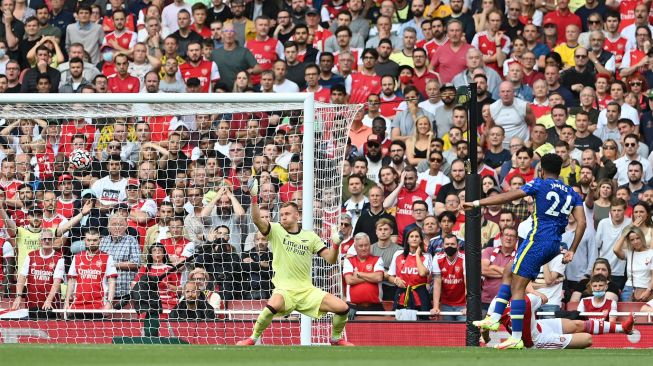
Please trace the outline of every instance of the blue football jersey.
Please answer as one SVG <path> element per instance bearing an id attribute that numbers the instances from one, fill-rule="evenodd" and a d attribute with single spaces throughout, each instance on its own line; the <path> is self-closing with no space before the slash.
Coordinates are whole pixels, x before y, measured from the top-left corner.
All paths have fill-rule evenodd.
<path id="1" fill-rule="evenodd" d="M 526 184 L 521 188 L 527 195 L 532 196 L 534 200 L 533 225 L 531 231 L 526 239 L 545 238 L 550 241 L 559 242 L 564 231 L 568 223 L 568 217 L 574 208 L 583 204 L 582 198 L 569 186 L 559 180 L 548 178 L 546 179 L 536 178 Z"/>

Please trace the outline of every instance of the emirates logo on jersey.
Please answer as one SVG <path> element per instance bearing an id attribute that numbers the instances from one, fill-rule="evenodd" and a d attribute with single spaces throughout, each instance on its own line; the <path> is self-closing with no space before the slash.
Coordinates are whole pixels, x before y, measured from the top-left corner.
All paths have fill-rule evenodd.
<path id="1" fill-rule="evenodd" d="M 367 264 L 365 267 L 365 268 L 367 271 L 371 271 L 373 268 L 372 264 Z"/>
<path id="2" fill-rule="evenodd" d="M 102 262 L 101 260 L 97 260 L 95 263 L 95 264 L 97 267 L 101 267 L 102 266 Z"/>
<path id="3" fill-rule="evenodd" d="M 54 269 L 55 265 L 53 262 L 50 262 L 48 265 L 48 266 L 50 270 Z"/>

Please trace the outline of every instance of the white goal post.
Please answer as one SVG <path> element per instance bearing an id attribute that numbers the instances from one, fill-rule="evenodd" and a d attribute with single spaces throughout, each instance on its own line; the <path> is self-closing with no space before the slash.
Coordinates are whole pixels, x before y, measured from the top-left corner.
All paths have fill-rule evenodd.
<path id="1" fill-rule="evenodd" d="M 0 120 L 34 119 L 48 120 L 55 119 L 131 117 L 174 114 L 181 115 L 206 113 L 211 114 L 294 110 L 300 111 L 303 119 L 302 128 L 302 169 L 303 175 L 302 196 L 302 229 L 313 231 L 316 220 L 315 209 L 320 210 L 326 207 L 314 208 L 314 203 L 321 195 L 315 191 L 316 182 L 320 179 L 316 174 L 324 174 L 325 167 L 337 169 L 329 179 L 333 193 L 340 202 L 342 181 L 342 169 L 348 133 L 353 117 L 363 107 L 359 105 L 333 105 L 316 103 L 312 93 L 249 93 L 177 94 L 171 93 L 103 94 L 84 93 L 80 94 L 0 94 Z M 309 317 L 301 316 L 300 341 L 302 345 L 319 344 L 328 343 L 328 331 L 330 323 L 316 324 Z M 334 278 L 329 280 L 317 278 L 320 282 L 325 282 L 329 288 L 323 288 L 342 297 L 341 275 L 332 275 L 333 271 L 326 270 L 321 273 L 327 273 Z M 320 166 L 316 166 L 316 154 L 324 154 L 325 149 L 331 149 L 325 158 L 334 160 L 325 165 L 323 161 Z M 255 309 L 243 309 L 241 313 L 253 313 Z M 326 135 L 331 136 L 329 141 L 319 140 Z M 116 310 L 115 313 L 127 313 L 127 310 Z M 66 312 L 59 308 L 55 313 L 61 314 Z M 338 120 L 335 125 L 325 120 Z M 228 313 L 227 309 L 216 313 Z M 324 239 L 329 236 L 320 235 Z"/>

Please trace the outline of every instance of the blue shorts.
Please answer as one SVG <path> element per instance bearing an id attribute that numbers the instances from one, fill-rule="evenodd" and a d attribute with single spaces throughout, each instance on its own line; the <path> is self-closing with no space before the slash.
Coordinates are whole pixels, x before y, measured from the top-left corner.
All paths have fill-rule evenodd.
<path id="1" fill-rule="evenodd" d="M 560 249 L 561 243 L 558 241 L 547 241 L 541 238 L 534 238 L 533 242 L 529 240 L 523 242 L 519 247 L 513 263 L 512 272 L 522 277 L 531 279 L 532 280 L 536 279 L 540 272 L 541 266 L 549 262 L 562 252 Z"/>

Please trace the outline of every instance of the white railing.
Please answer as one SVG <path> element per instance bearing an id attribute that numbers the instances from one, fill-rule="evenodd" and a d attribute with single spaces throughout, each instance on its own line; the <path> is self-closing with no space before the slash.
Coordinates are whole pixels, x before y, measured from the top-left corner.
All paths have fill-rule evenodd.
<path id="1" fill-rule="evenodd" d="M 116 309 L 106 310 L 100 309 L 96 310 L 78 309 L 53 309 L 52 313 L 60 313 L 65 315 L 78 313 L 89 314 L 136 314 L 135 309 Z M 214 310 L 217 315 L 224 315 L 228 317 L 236 315 L 256 315 L 260 314 L 262 310 Z M 355 315 L 366 316 L 395 316 L 397 311 L 357 311 Z M 653 322 L 653 313 L 649 312 L 633 312 L 633 316 L 638 317 L 647 317 L 648 322 Z M 436 316 L 459 316 L 464 314 L 459 311 L 442 311 Z M 578 315 L 588 317 L 601 316 L 605 314 L 598 312 L 582 312 Z M 621 317 L 630 315 L 631 312 L 610 312 L 609 316 Z M 417 311 L 416 316 L 434 316 L 428 311 Z M 536 315 L 541 316 L 554 316 L 555 312 L 537 312 Z M 163 310 L 162 314 L 169 314 L 171 310 Z M 294 312 L 289 315 L 300 316 L 299 312 Z"/>

